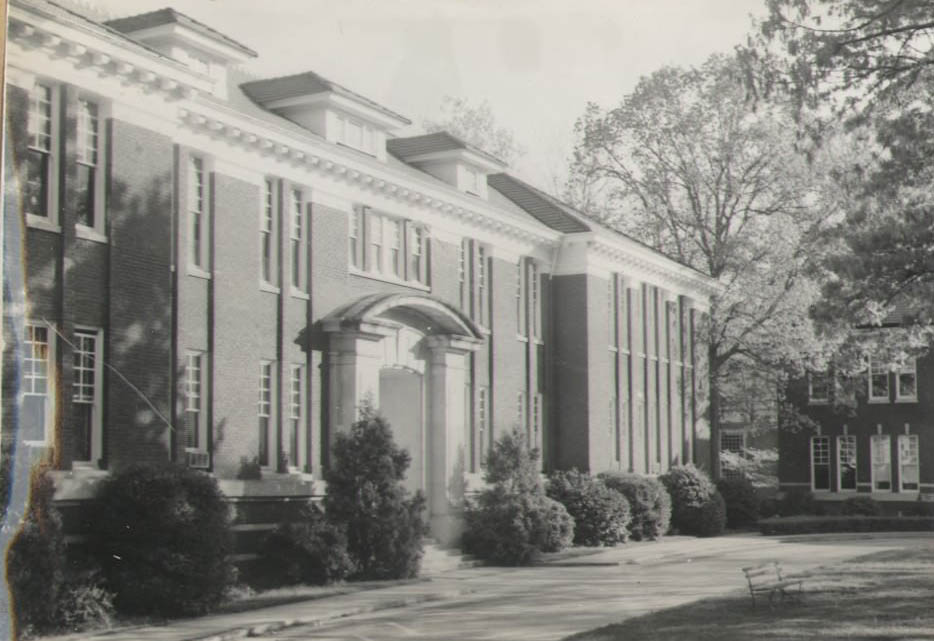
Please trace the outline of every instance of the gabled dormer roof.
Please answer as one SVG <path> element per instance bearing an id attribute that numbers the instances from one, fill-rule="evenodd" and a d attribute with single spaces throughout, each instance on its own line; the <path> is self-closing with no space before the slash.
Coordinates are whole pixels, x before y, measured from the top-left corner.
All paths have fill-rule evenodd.
<path id="1" fill-rule="evenodd" d="M 258 104 L 265 107 L 278 102 L 301 97 L 321 95 L 330 93 L 345 97 L 355 102 L 361 103 L 387 117 L 398 122 L 399 126 L 412 124 L 409 119 L 385 107 L 366 97 L 324 77 L 312 71 L 307 71 L 302 73 L 248 82 L 241 85 L 242 91 Z"/>
<path id="2" fill-rule="evenodd" d="M 583 220 L 584 215 L 557 199 L 519 179 L 504 173 L 499 173 L 487 176 L 488 185 L 505 196 L 547 226 L 563 233 L 577 233 L 591 231 L 591 226 Z"/>
<path id="3" fill-rule="evenodd" d="M 409 137 L 392 139 L 387 142 L 388 151 L 395 156 L 406 162 L 415 162 L 439 157 L 452 152 L 468 152 L 476 155 L 486 161 L 484 164 L 491 164 L 499 169 L 506 168 L 506 162 L 446 131 L 440 131 L 427 134 Z"/>
<path id="4" fill-rule="evenodd" d="M 141 31 L 172 24 L 176 24 L 186 27 L 204 37 L 234 49 L 249 57 L 257 57 L 257 53 L 252 49 L 199 21 L 168 7 L 154 11 L 107 21 L 103 24 L 124 34 L 130 34 Z"/>

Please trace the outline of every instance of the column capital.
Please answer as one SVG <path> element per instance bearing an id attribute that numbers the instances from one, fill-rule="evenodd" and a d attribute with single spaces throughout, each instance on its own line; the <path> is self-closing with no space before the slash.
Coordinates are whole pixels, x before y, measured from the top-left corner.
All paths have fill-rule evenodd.
<path id="1" fill-rule="evenodd" d="M 481 339 L 458 335 L 439 334 L 426 336 L 424 340 L 428 349 L 433 352 L 442 352 L 460 354 L 464 354 L 479 350 L 483 343 Z"/>

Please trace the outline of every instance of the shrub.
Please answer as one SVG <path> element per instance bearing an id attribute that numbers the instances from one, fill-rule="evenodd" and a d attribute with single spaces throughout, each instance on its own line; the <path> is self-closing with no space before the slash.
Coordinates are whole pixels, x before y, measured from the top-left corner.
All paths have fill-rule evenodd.
<path id="1" fill-rule="evenodd" d="M 670 495 L 672 503 L 672 512 L 671 523 L 672 527 L 682 534 L 696 534 L 691 529 L 698 523 L 696 511 L 710 501 L 716 492 L 716 487 L 706 474 L 691 464 L 673 467 L 664 475 L 660 477 Z"/>
<path id="2" fill-rule="evenodd" d="M 252 460 L 241 456 L 238 471 L 236 478 L 239 480 L 261 480 L 262 476 L 262 469 L 258 457 L 254 457 Z"/>
<path id="3" fill-rule="evenodd" d="M 865 516 L 877 516 L 881 514 L 881 507 L 876 501 L 869 497 L 852 497 L 847 499 L 842 503 L 841 510 L 842 515 L 849 516 L 854 516 L 858 515 Z"/>
<path id="4" fill-rule="evenodd" d="M 89 546 L 100 564 L 106 587 L 114 592 L 116 610 L 127 613 L 172 616 L 201 614 L 216 606 L 235 579 L 235 570 L 229 558 L 232 548 L 228 508 L 214 479 L 203 473 L 184 467 L 172 465 L 135 465 L 115 473 L 102 483 L 93 509 L 97 513 L 90 518 Z"/>
<path id="5" fill-rule="evenodd" d="M 600 475 L 607 487 L 624 495 L 629 502 L 631 517 L 629 528 L 631 537 L 636 540 L 656 540 L 668 531 L 671 515 L 671 499 L 665 487 L 658 479 L 634 474 L 604 473 Z"/>
<path id="6" fill-rule="evenodd" d="M 579 545 L 594 546 L 603 545 L 612 546 L 627 539 L 630 510 L 628 502 L 624 496 L 606 486 L 602 480 L 576 470 L 554 472 L 550 477 L 546 489 L 547 496 L 563 505 L 574 521 L 574 543 Z"/>
<path id="7" fill-rule="evenodd" d="M 726 523 L 727 510 L 725 502 L 719 492 L 715 491 L 713 495 L 700 506 L 687 508 L 685 513 L 682 533 L 700 537 L 710 537 L 717 536 L 723 533 Z"/>
<path id="8" fill-rule="evenodd" d="M 521 431 L 515 430 L 497 441 L 488 457 L 485 478 L 488 487 L 466 505 L 463 544 L 465 550 L 489 562 L 500 565 L 525 565 L 531 563 L 543 552 L 555 552 L 568 546 L 573 539 L 574 521 L 562 504 L 547 497 L 538 472 L 538 450 L 527 448 Z"/>
<path id="9" fill-rule="evenodd" d="M 300 583 L 310 585 L 321 585 L 344 579 L 354 571 L 354 565 L 347 552 L 346 536 L 342 530 L 326 520 L 325 516 L 316 505 L 305 505 L 301 510 L 299 518 L 296 522 L 283 523 L 265 539 L 262 552 L 263 567 L 276 585 L 288 585 Z"/>
<path id="10" fill-rule="evenodd" d="M 95 629 L 111 628 L 114 615 L 114 595 L 99 584 L 94 579 L 72 583 L 63 592 L 59 607 L 61 621 L 69 631 L 78 632 Z"/>
<path id="11" fill-rule="evenodd" d="M 906 517 L 890 516 L 819 516 L 806 515 L 759 520 L 758 525 L 763 535 L 779 535 L 821 533 L 858 532 L 934 531 L 934 517 L 910 516 Z"/>
<path id="12" fill-rule="evenodd" d="M 747 477 L 721 478 L 716 485 L 718 490 L 725 501 L 727 524 L 729 528 L 740 528 L 754 524 L 759 516 L 760 502 L 758 494 L 751 481 Z"/>
<path id="13" fill-rule="evenodd" d="M 7 552 L 7 580 L 11 593 L 15 637 L 39 634 L 52 630 L 59 622 L 57 606 L 63 589 L 65 548 L 60 516 L 53 506 L 54 484 L 45 467 L 37 466 L 31 471 L 29 501 L 22 523 Z"/>
<path id="14" fill-rule="evenodd" d="M 417 575 L 423 551 L 423 537 L 427 530 L 422 518 L 426 500 L 420 492 L 411 497 L 402 484 L 410 459 L 409 454 L 394 443 L 389 423 L 371 408 L 365 407 L 360 420 L 353 424 L 348 434 L 338 434 L 332 450 L 332 464 L 326 474 L 329 489 L 323 503 L 328 519 L 347 533 L 347 550 L 357 569 L 355 577 L 368 579 L 410 578 Z"/>
<path id="15" fill-rule="evenodd" d="M 781 516 L 790 516 L 810 514 L 815 513 L 816 509 L 814 498 L 810 490 L 803 488 L 792 488 L 784 492 L 783 496 L 779 499 L 778 512 Z"/>

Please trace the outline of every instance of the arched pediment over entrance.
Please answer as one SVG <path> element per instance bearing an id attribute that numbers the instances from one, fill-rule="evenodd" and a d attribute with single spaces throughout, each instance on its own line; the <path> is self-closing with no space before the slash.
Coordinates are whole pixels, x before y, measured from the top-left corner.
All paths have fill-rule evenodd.
<path id="1" fill-rule="evenodd" d="M 322 319 L 322 326 L 325 332 L 356 331 L 364 332 L 373 331 L 379 332 L 378 328 L 388 323 L 397 323 L 411 327 L 426 335 L 445 335 L 465 337 L 469 339 L 482 340 L 484 336 L 474 323 L 460 311 L 448 304 L 428 295 L 404 293 L 381 293 L 365 296 L 335 310 Z"/>

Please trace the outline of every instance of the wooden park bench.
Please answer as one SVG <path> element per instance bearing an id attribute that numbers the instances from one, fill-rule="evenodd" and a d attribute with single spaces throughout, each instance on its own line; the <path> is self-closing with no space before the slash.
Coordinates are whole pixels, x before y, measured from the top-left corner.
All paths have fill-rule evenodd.
<path id="1" fill-rule="evenodd" d="M 803 578 L 790 578 L 783 575 L 781 563 L 773 561 L 756 566 L 744 567 L 743 569 L 755 609 L 757 596 L 768 594 L 769 606 L 773 607 L 774 597 L 779 596 L 782 602 L 789 598 L 800 599 L 803 582 Z M 789 591 L 796 585 L 798 591 Z"/>

